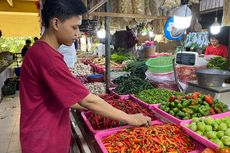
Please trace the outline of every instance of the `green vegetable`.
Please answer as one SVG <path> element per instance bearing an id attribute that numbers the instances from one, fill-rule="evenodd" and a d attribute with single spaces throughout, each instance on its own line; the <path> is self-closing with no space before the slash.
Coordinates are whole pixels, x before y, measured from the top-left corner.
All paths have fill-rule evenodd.
<path id="1" fill-rule="evenodd" d="M 211 125 L 214 121 L 214 119 L 210 117 L 208 117 L 204 120 L 206 124 Z"/>
<path id="2" fill-rule="evenodd" d="M 145 72 L 147 71 L 147 67 L 145 63 L 145 61 L 141 61 L 143 60 L 139 61 L 135 61 L 131 63 L 130 62 L 124 70 L 130 72 L 130 75 L 138 77 L 144 79 L 146 78 Z"/>
<path id="3" fill-rule="evenodd" d="M 230 146 L 230 137 L 228 136 L 223 136 L 221 139 L 222 143 L 225 145 Z"/>
<path id="4" fill-rule="evenodd" d="M 222 141 L 218 139 L 214 139 L 213 142 L 217 144 L 219 148 L 223 148 L 224 146 L 223 142 Z"/>
<path id="5" fill-rule="evenodd" d="M 196 123 L 192 123 L 190 124 L 189 124 L 188 128 L 192 130 L 192 131 L 196 131 L 197 129 L 197 127 Z"/>
<path id="6" fill-rule="evenodd" d="M 214 131 L 208 131 L 206 134 L 209 139 L 213 139 L 216 138 L 216 132 Z"/>
<path id="7" fill-rule="evenodd" d="M 162 89 L 158 88 L 160 89 L 152 89 L 140 91 L 139 93 L 135 94 L 136 97 L 147 103 L 152 104 L 168 102 L 169 98 L 174 95 L 176 96 L 179 95 L 183 95 L 183 93 L 178 92 L 166 89 Z M 174 108 L 175 103 L 170 103 L 170 106 L 171 104 Z"/>
<path id="8" fill-rule="evenodd" d="M 205 115 L 203 116 L 209 115 L 210 108 L 209 105 L 204 105 L 200 106 L 200 108 L 198 110 L 200 114 Z"/>
<path id="9" fill-rule="evenodd" d="M 150 89 L 154 88 L 153 87 L 149 82 L 140 78 L 133 76 L 123 76 L 122 79 L 115 81 L 120 83 L 118 85 L 115 89 L 115 92 L 122 95 L 127 94 L 135 94 L 143 90 Z"/>
<path id="10" fill-rule="evenodd" d="M 227 136 L 230 136 L 230 128 L 229 128 L 223 133 Z"/>
<path id="11" fill-rule="evenodd" d="M 205 125 L 205 123 L 203 122 L 198 122 L 197 125 L 199 131 L 204 132 L 206 130 Z"/>
<path id="12" fill-rule="evenodd" d="M 224 70 L 228 70 L 228 66 L 227 59 L 224 58 L 219 56 L 220 57 L 215 57 L 209 60 L 208 65 L 207 63 L 207 68 L 211 68 Z"/>
<path id="13" fill-rule="evenodd" d="M 129 56 L 125 54 L 119 53 L 115 53 L 111 55 L 111 60 L 118 63 L 122 63 L 124 61 L 129 59 Z"/>
<path id="14" fill-rule="evenodd" d="M 203 135 L 203 132 L 199 131 L 196 131 L 197 134 L 202 135 Z"/>
<path id="15" fill-rule="evenodd" d="M 228 129 L 227 124 L 225 123 L 220 123 L 219 127 L 218 125 L 218 130 L 220 131 L 224 131 Z"/>
<path id="16" fill-rule="evenodd" d="M 206 131 L 212 131 L 213 129 L 211 125 L 206 125 Z"/>
<path id="17" fill-rule="evenodd" d="M 220 140 L 224 135 L 224 131 L 218 131 L 217 134 L 217 136 Z"/>

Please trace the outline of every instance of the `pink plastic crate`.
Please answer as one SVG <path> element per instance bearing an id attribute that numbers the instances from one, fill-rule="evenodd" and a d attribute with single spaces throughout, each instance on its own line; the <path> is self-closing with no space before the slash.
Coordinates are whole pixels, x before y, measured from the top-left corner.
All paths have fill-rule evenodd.
<path id="1" fill-rule="evenodd" d="M 142 106 L 144 106 L 148 108 L 150 107 L 150 104 L 146 103 L 145 102 L 141 100 L 136 97 L 134 96 L 136 95 L 130 95 L 130 98 L 135 101 L 142 104 Z"/>
<path id="2" fill-rule="evenodd" d="M 193 121 L 189 120 L 187 120 L 182 122 L 181 121 L 181 125 L 185 132 L 186 133 L 192 137 L 196 140 L 198 141 L 204 145 L 209 148 L 211 148 L 215 150 L 219 148 L 218 147 L 217 144 L 216 144 L 212 142 L 206 138 L 189 129 L 189 128 L 185 126 L 189 124 Z M 226 116 L 230 116 L 230 111 L 227 112 L 219 114 L 214 115 L 210 116 L 215 119 L 222 118 Z"/>
<path id="3" fill-rule="evenodd" d="M 122 126 L 124 127 L 120 127 L 120 129 L 118 129 L 110 130 L 98 133 L 95 136 L 95 138 L 97 142 L 103 153 L 108 153 L 108 152 L 103 143 L 102 140 L 104 137 L 114 134 L 126 128 L 130 128 L 133 126 Z M 200 153 L 204 148 L 204 146 L 193 140 L 196 146 L 195 150 L 189 153 Z M 154 121 L 150 123 L 152 124 L 150 125 L 156 125 L 163 124 L 163 122 L 158 121 Z"/>
<path id="4" fill-rule="evenodd" d="M 150 110 L 151 109 L 155 112 L 160 115 L 167 120 L 178 125 L 183 121 L 188 121 L 186 120 L 182 120 L 175 117 L 162 110 L 158 107 L 160 107 L 160 104 L 154 104 L 150 106 Z"/>
<path id="5" fill-rule="evenodd" d="M 81 115 L 83 118 L 90 131 L 94 134 L 96 134 L 96 133 L 105 131 L 110 130 L 120 129 L 120 127 L 122 127 L 127 126 L 127 125 L 116 127 L 107 129 L 99 130 L 95 130 L 88 119 L 88 117 L 91 112 L 82 112 Z M 149 107 L 146 107 L 142 102 L 134 100 L 130 95 L 119 95 L 121 96 L 117 95 L 122 99 L 130 99 L 134 102 L 138 103 L 139 105 L 149 109 Z"/>

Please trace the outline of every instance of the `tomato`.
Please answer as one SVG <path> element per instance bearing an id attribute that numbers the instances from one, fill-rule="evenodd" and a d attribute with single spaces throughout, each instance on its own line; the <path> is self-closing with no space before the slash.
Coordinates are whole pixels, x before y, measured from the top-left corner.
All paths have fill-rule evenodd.
<path id="1" fill-rule="evenodd" d="M 201 153 L 215 153 L 215 151 L 209 148 L 205 148 Z"/>
<path id="2" fill-rule="evenodd" d="M 230 148 L 223 148 L 221 149 L 220 149 L 216 152 L 219 153 L 230 153 Z"/>
<path id="3" fill-rule="evenodd" d="M 205 95 L 205 101 L 210 105 L 214 104 L 213 103 L 213 98 L 209 95 Z"/>

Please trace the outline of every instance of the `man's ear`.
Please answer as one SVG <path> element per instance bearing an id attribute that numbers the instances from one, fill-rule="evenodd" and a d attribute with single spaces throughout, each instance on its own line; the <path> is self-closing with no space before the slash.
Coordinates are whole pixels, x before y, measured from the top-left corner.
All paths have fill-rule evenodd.
<path id="1" fill-rule="evenodd" d="M 50 25 L 51 25 L 53 29 L 58 30 L 60 25 L 60 20 L 57 18 L 52 18 L 50 21 Z"/>

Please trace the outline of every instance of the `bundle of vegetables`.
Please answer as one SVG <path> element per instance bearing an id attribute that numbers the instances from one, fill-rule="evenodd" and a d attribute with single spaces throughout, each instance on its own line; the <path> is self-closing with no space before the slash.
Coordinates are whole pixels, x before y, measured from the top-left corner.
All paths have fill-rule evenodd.
<path id="1" fill-rule="evenodd" d="M 145 77 L 145 72 L 147 71 L 147 67 L 145 63 L 145 61 L 136 61 L 129 63 L 125 69 L 123 70 L 128 71 L 129 71 L 131 75 L 144 79 L 145 79 L 146 75 Z"/>
<path id="2" fill-rule="evenodd" d="M 113 61 L 121 64 L 122 62 L 128 60 L 129 58 L 129 56 L 125 54 L 119 53 L 113 53 L 111 56 L 111 60 Z"/>
<path id="3" fill-rule="evenodd" d="M 220 56 L 216 57 L 215 57 L 209 60 L 207 67 L 210 68 L 215 69 L 228 70 L 228 64 L 227 59 L 224 58 Z"/>
<path id="4" fill-rule="evenodd" d="M 123 76 L 122 79 L 119 80 L 119 83 L 117 87 L 115 88 L 115 92 L 122 95 L 129 94 L 135 94 L 143 90 L 150 89 L 154 88 L 153 87 L 149 82 L 140 78 L 133 76 L 129 75 L 131 76 Z M 118 82 L 118 81 L 113 82 L 116 84 L 115 82 Z"/>
<path id="5" fill-rule="evenodd" d="M 191 93 L 184 96 L 172 96 L 170 97 L 168 102 L 164 102 L 160 105 L 160 109 L 180 119 L 187 120 L 185 119 L 190 119 L 196 117 L 200 117 L 204 116 L 217 114 L 221 113 L 226 112 L 229 110 L 227 105 L 223 103 L 216 99 L 214 100 L 211 96 L 207 95 L 204 95 L 198 92 L 193 92 L 195 93 Z"/>
<path id="6" fill-rule="evenodd" d="M 100 97 L 102 98 L 111 105 L 118 109 L 123 111 L 129 114 L 134 114 L 141 113 L 152 118 L 152 119 L 156 119 L 153 113 L 150 109 L 143 107 L 136 103 L 128 99 L 127 100 L 123 99 L 120 99 L 120 97 L 113 95 L 106 94 Z M 116 127 L 125 124 L 123 123 L 103 117 L 94 113 L 90 113 L 88 117 L 88 118 L 94 129 L 99 130 Z"/>
<path id="7" fill-rule="evenodd" d="M 184 133 L 180 126 L 172 125 L 174 124 L 167 123 L 167 124 L 147 126 L 148 127 L 138 127 L 127 129 L 124 130 L 103 138 L 102 142 L 109 153 L 134 153 L 132 152 L 139 153 L 152 153 L 175 152 L 186 153 L 194 150 L 196 145 L 192 142 L 191 138 Z"/>
<path id="8" fill-rule="evenodd" d="M 165 102 L 167 102 L 170 97 L 174 95 L 175 96 L 179 96 L 180 94 L 180 96 L 184 95 L 183 93 L 174 91 L 173 90 L 163 89 L 150 89 L 148 90 L 144 90 L 136 94 L 135 96 L 144 102 L 148 103 L 149 104 L 155 104 Z"/>
<path id="9" fill-rule="evenodd" d="M 192 123 L 187 125 L 188 128 L 200 135 L 203 136 L 213 142 L 217 144 L 219 148 L 228 147 L 230 147 L 230 116 L 226 116 L 226 117 L 215 119 L 211 117 L 203 118 L 196 118 L 192 119 Z"/>

